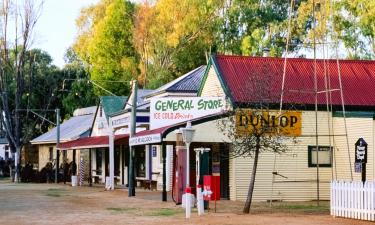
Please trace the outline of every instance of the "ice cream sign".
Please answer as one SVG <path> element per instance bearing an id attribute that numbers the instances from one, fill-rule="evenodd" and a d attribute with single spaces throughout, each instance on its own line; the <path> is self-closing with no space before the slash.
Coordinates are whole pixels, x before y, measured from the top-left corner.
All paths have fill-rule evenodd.
<path id="1" fill-rule="evenodd" d="M 225 98 L 221 97 L 187 97 L 183 98 L 155 98 L 151 99 L 150 112 L 150 129 L 154 129 L 178 123 L 195 119 L 201 117 L 219 113 L 225 110 L 226 105 Z"/>

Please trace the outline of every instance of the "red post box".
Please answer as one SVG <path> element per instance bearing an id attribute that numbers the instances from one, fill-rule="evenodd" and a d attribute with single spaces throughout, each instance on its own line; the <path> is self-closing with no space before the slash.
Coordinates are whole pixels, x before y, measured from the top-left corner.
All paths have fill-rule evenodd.
<path id="1" fill-rule="evenodd" d="M 220 176 L 204 175 L 203 180 L 203 199 L 207 201 L 220 200 Z"/>

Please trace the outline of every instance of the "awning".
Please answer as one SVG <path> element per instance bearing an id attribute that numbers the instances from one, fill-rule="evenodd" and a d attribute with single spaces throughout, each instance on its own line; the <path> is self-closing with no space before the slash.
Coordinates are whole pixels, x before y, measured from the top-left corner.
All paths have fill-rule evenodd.
<path id="1" fill-rule="evenodd" d="M 94 136 L 92 137 L 87 137 L 81 138 L 71 141 L 65 142 L 60 144 L 58 148 L 60 150 L 83 149 L 98 148 L 102 148 L 109 147 L 109 136 Z M 125 144 L 128 140 L 130 135 L 126 134 L 122 134 L 120 135 L 115 135 L 115 144 Z"/>
<path id="2" fill-rule="evenodd" d="M 151 130 L 146 130 L 136 133 L 133 138 L 132 136 L 129 140 L 129 145 L 132 146 L 161 143 L 167 134 L 173 131 L 186 126 L 186 121 L 175 124 Z M 230 112 L 226 111 L 225 111 L 218 113 L 201 117 L 195 119 L 190 121 L 193 125 L 224 117 L 225 116 L 230 115 Z"/>

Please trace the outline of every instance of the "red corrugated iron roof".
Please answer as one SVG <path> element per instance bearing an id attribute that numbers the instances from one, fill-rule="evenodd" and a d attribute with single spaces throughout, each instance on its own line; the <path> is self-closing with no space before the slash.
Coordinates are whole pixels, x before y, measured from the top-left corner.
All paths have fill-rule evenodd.
<path id="1" fill-rule="evenodd" d="M 60 144 L 59 148 L 60 150 L 79 149 L 97 148 L 108 147 L 109 145 L 109 137 L 107 136 L 92 136 L 94 137 L 89 137 L 81 138 L 71 141 L 65 142 Z M 128 140 L 129 136 L 128 134 L 122 134 L 120 135 L 115 135 L 115 144 L 121 144 Z"/>
<path id="2" fill-rule="evenodd" d="M 256 103 L 260 101 L 266 101 L 270 103 L 279 103 L 281 93 L 284 58 L 262 57 L 229 56 L 221 55 L 217 55 L 213 57 L 213 62 L 220 74 L 219 75 L 224 83 L 224 87 L 234 103 L 238 104 L 251 103 Z M 338 65 L 336 60 L 316 60 L 316 65 L 314 59 L 288 58 L 287 60 L 285 86 L 284 93 L 284 103 L 297 104 L 304 104 L 308 105 L 315 104 L 314 87 L 314 64 L 316 66 L 318 92 L 326 90 L 326 84 L 330 83 L 330 89 L 340 89 L 338 71 Z M 342 81 L 342 87 L 345 105 L 352 106 L 375 106 L 375 61 L 363 60 L 339 60 L 339 65 Z M 332 98 L 331 103 L 334 105 L 341 105 L 340 91 L 332 91 Z M 326 94 L 322 93 L 318 95 L 318 104 L 326 104 Z"/>

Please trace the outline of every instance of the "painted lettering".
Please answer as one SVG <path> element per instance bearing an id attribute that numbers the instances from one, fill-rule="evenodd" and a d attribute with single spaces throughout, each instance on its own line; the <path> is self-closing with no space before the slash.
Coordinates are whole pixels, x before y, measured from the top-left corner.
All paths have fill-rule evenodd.
<path id="1" fill-rule="evenodd" d="M 285 127 L 288 126 L 289 120 L 288 121 L 288 117 L 284 116 L 281 116 L 280 119 L 280 125 L 281 127 Z"/>
<path id="2" fill-rule="evenodd" d="M 297 122 L 298 120 L 296 116 L 291 116 L 290 119 L 290 127 L 294 127 L 294 126 Z"/>
<path id="3" fill-rule="evenodd" d="M 245 110 L 237 114 L 236 118 L 237 122 L 236 121 L 236 126 L 239 132 L 250 132 L 254 131 L 258 132 L 260 131 L 270 133 L 280 132 L 282 134 L 289 136 L 297 136 L 301 135 L 301 113 L 296 111 L 292 112 L 287 112 L 281 116 L 277 116 L 277 112 L 265 112 L 257 114 L 252 112 L 251 110 Z"/>
<path id="4" fill-rule="evenodd" d="M 202 99 L 198 101 L 198 110 L 199 110 L 216 109 L 221 108 L 223 107 L 223 103 L 221 99 L 217 100 L 206 100 Z"/>

